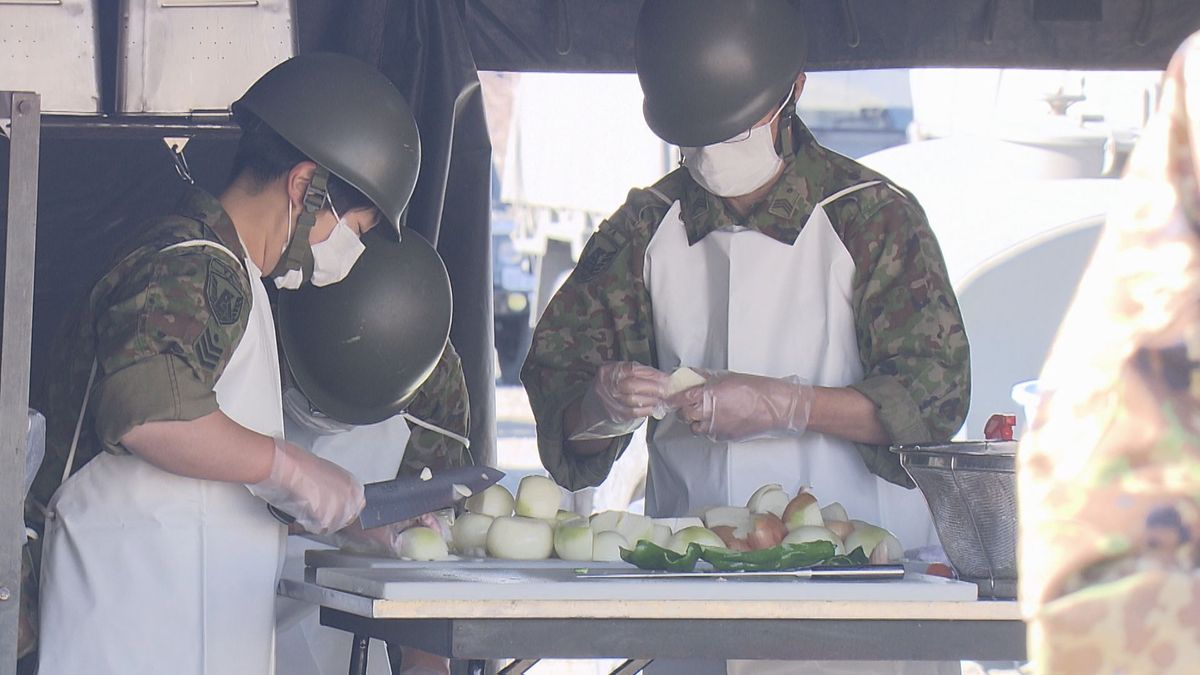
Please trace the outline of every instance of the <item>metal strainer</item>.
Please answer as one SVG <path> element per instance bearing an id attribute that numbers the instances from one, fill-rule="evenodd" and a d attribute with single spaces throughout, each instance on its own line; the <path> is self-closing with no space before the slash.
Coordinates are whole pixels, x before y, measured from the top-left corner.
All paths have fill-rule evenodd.
<path id="1" fill-rule="evenodd" d="M 968 441 L 931 445 L 895 446 L 892 451 L 898 453 L 902 464 L 925 496 L 942 546 L 961 579 L 976 583 L 981 597 L 1016 598 L 1016 542 L 1017 534 L 1015 458 L 1017 445 L 1015 441 Z"/>

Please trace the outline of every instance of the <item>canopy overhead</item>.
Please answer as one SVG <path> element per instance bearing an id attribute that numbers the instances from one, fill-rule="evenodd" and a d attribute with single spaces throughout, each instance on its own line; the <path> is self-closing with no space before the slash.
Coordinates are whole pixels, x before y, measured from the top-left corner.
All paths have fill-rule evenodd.
<path id="1" fill-rule="evenodd" d="M 949 66 L 1012 67 L 1075 69 L 1163 69 L 1177 45 L 1200 26 L 1200 4 L 1192 0 L 1024 0 L 1017 2 L 989 0 L 796 0 L 810 20 L 808 71 Z M 461 0 L 470 47 L 479 70 L 582 72 L 633 72 L 633 30 L 642 0 Z"/>

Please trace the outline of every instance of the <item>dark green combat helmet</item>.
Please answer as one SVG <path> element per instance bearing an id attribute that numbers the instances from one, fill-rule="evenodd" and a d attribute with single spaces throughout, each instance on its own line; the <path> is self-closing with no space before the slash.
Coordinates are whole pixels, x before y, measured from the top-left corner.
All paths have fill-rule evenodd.
<path id="1" fill-rule="evenodd" d="M 368 234 L 366 248 L 348 276 L 340 282 L 319 288 L 308 284 L 295 291 L 280 291 L 278 310 L 279 338 L 296 386 L 321 413 L 340 422 L 359 425 L 377 423 L 402 412 L 437 365 L 448 340 L 452 314 L 451 286 L 445 267 L 431 243 L 412 231 L 399 242 Z"/>
<path id="2" fill-rule="evenodd" d="M 668 143 L 688 147 L 704 146 L 727 140 L 748 129 L 783 102 L 798 74 L 803 70 L 807 48 L 806 27 L 799 10 L 788 0 L 646 0 L 639 14 L 635 39 L 635 64 L 645 98 L 644 116 L 651 130 Z"/>

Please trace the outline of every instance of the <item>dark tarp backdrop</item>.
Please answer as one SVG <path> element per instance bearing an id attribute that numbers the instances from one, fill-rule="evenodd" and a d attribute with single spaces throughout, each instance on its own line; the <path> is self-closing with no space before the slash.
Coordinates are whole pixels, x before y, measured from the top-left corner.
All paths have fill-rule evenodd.
<path id="1" fill-rule="evenodd" d="M 932 66 L 987 66 L 1106 69 L 1163 69 L 1176 47 L 1200 25 L 1200 1 L 1183 0 L 793 0 L 803 7 L 810 26 L 808 67 L 811 71 Z M 482 70 L 618 72 L 633 70 L 633 30 L 642 0 L 465 0 L 466 24 L 476 65 Z"/>

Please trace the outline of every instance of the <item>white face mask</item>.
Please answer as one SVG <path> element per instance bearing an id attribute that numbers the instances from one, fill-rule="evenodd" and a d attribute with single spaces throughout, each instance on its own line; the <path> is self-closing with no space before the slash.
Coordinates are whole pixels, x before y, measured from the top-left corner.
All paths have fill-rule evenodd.
<path id="1" fill-rule="evenodd" d="M 314 265 L 311 281 L 316 287 L 326 286 L 343 280 L 350 272 L 354 265 L 365 249 L 358 236 L 349 226 L 344 218 L 340 218 L 329 237 L 324 241 L 311 246 Z"/>
<path id="2" fill-rule="evenodd" d="M 729 140 L 702 147 L 680 147 L 683 163 L 695 181 L 711 193 L 723 197 L 736 197 L 751 193 L 764 185 L 778 174 L 783 162 L 776 151 L 770 125 L 783 110 L 782 106 L 767 123 L 751 129 L 747 137 L 746 131 Z"/>
<path id="3" fill-rule="evenodd" d="M 345 218 L 338 215 L 331 202 L 329 202 L 330 209 L 338 220 L 331 233 L 325 241 L 310 245 L 313 259 L 313 270 L 311 281 L 314 286 L 326 286 L 343 280 L 349 273 L 365 249 L 359 237 L 349 225 Z M 276 287 L 283 289 L 298 289 L 303 282 L 303 276 L 301 270 L 291 269 L 281 276 L 275 278 Z M 292 216 L 292 205 L 289 200 L 289 230 Z"/>

